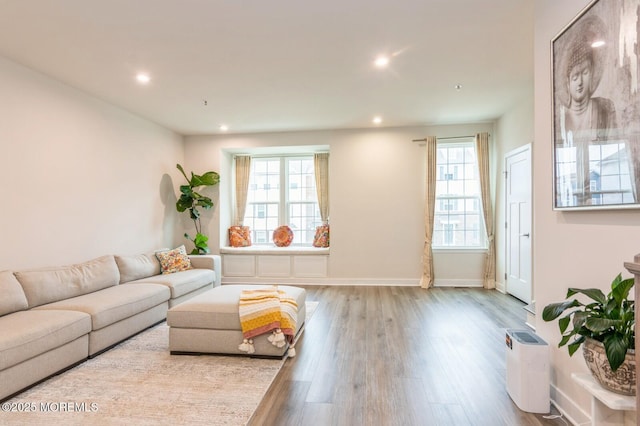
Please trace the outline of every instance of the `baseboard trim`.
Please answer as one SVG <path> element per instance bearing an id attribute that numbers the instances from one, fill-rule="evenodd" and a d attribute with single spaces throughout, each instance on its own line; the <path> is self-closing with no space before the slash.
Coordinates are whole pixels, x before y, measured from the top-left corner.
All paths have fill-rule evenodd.
<path id="1" fill-rule="evenodd" d="M 365 278 L 321 278 L 285 277 L 281 278 L 267 277 L 222 277 L 222 284 L 240 284 L 253 285 L 257 284 L 308 285 L 352 286 L 389 286 L 404 287 L 408 286 L 413 287 L 420 286 L 420 279 L 387 279 Z M 480 279 L 439 279 L 435 278 L 434 287 L 465 287 L 474 288 L 483 287 L 483 281 Z"/>
<path id="2" fill-rule="evenodd" d="M 347 286 L 420 286 L 419 279 L 384 279 L 366 278 L 362 279 L 340 278 L 298 278 L 294 277 L 280 278 L 254 277 L 222 277 L 222 284 L 245 284 L 249 285 L 254 284 L 285 284 L 318 285 Z"/>
<path id="3" fill-rule="evenodd" d="M 572 399 L 565 393 L 558 388 L 553 384 L 551 384 L 551 402 L 554 406 L 570 424 L 577 425 L 590 424 L 591 420 L 591 415 L 585 411 Z M 574 417 L 578 417 L 582 419 L 581 421 L 577 421 Z"/>
<path id="4" fill-rule="evenodd" d="M 483 287 L 483 279 L 438 279 L 436 278 L 434 282 L 434 287 Z"/>

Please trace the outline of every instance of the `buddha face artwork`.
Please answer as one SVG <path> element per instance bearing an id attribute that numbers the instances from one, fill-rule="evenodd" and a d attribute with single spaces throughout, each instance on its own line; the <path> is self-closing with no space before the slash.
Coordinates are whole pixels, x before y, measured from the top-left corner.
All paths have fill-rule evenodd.
<path id="1" fill-rule="evenodd" d="M 595 0 L 552 41 L 553 97 L 554 210 L 640 207 L 640 200 L 636 189 L 640 189 L 640 96 L 638 92 L 639 61 L 637 48 L 639 39 L 638 16 L 640 0 Z"/>

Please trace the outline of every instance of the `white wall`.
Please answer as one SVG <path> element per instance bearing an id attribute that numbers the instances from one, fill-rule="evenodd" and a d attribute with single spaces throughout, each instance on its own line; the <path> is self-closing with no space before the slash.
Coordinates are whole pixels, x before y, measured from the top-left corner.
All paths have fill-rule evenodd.
<path id="1" fill-rule="evenodd" d="M 276 133 L 237 135 L 195 136 L 185 137 L 185 160 L 188 169 L 199 174 L 211 169 L 221 173 L 220 201 L 215 210 L 205 215 L 206 229 L 211 239 L 211 248 L 216 251 L 226 243 L 226 233 L 232 213 L 231 196 L 231 154 L 224 154 L 228 149 L 239 153 L 244 148 L 309 145 L 330 145 L 331 254 L 329 264 L 329 281 L 334 283 L 417 284 L 422 272 L 422 255 L 424 224 L 424 148 L 411 140 L 434 134 L 440 137 L 472 135 L 477 132 L 494 131 L 491 123 L 452 126 Z M 482 262 L 444 261 L 436 256 L 436 279 L 455 278 L 461 282 L 480 278 Z"/>
<path id="2" fill-rule="evenodd" d="M 505 231 L 504 224 L 506 219 L 505 206 L 504 168 L 505 155 L 511 151 L 524 145 L 533 143 L 534 136 L 534 98 L 533 85 L 531 92 L 499 119 L 496 126 L 496 145 L 495 165 L 497 169 L 496 178 L 496 202 L 497 208 L 495 213 L 496 219 L 496 246 L 497 258 L 496 271 L 497 287 L 503 292 L 506 284 L 504 278 L 506 270 L 505 262 L 506 252 Z"/>
<path id="3" fill-rule="evenodd" d="M 183 160 L 183 144 L 181 136 L 42 75 L 0 57 L 0 146 L 2 150 L 0 172 L 1 228 L 0 270 L 47 266 L 79 262 L 105 254 L 136 253 L 174 244 L 175 239 L 174 195 L 175 163 Z"/>
<path id="4" fill-rule="evenodd" d="M 615 275 L 623 271 L 623 276 L 631 276 L 624 270 L 623 262 L 633 260 L 633 256 L 640 251 L 640 215 L 638 210 L 627 210 L 564 212 L 552 210 L 552 139 L 550 61 L 550 42 L 590 1 L 584 0 L 565 2 L 554 0 L 538 0 L 536 4 L 535 24 L 535 138 L 533 146 L 534 182 L 534 233 L 533 248 L 536 309 L 538 317 L 546 304 L 564 299 L 568 287 L 597 287 L 607 292 Z M 584 361 L 579 353 L 570 359 L 565 347 L 558 349 L 557 344 L 560 336 L 556 322 L 546 324 L 540 318 L 536 322 L 538 333 L 550 344 L 552 367 L 552 398 L 576 420 L 583 422 L 589 410 L 587 394 L 572 381 L 571 374 L 575 372 L 587 372 Z"/>

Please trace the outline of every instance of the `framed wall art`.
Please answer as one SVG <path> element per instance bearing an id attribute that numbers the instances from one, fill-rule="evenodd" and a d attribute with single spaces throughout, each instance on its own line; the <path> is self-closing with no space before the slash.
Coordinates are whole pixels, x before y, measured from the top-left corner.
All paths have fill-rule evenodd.
<path id="1" fill-rule="evenodd" d="M 640 35 L 640 0 L 596 0 L 591 3 L 551 41 L 552 64 L 553 160 L 554 210 L 566 210 L 640 208 Z"/>

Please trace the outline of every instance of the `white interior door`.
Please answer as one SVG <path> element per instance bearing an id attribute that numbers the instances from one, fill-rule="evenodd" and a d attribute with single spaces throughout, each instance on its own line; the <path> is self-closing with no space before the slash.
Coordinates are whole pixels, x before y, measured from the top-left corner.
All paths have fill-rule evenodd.
<path id="1" fill-rule="evenodd" d="M 532 294 L 531 271 L 532 267 L 531 254 L 531 153 L 530 144 L 525 147 L 512 151 L 505 156 L 506 220 L 506 292 L 527 303 L 531 303 Z"/>

